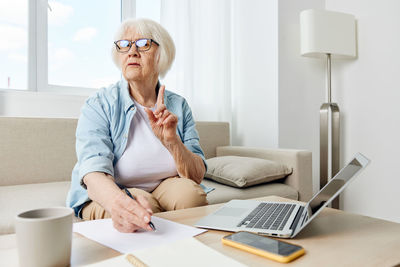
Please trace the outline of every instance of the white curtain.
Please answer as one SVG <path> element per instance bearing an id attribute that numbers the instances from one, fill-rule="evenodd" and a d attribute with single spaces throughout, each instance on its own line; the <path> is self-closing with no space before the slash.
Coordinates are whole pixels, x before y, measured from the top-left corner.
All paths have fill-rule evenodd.
<path id="1" fill-rule="evenodd" d="M 232 114 L 232 103 L 231 82 L 232 78 L 231 63 L 232 44 L 231 39 L 231 2 L 227 0 L 161 0 L 161 13 L 160 22 L 170 33 L 176 45 L 176 57 L 172 67 L 162 82 L 166 85 L 166 88 L 185 97 L 191 107 L 196 120 L 219 121 L 226 121 L 231 122 Z"/>

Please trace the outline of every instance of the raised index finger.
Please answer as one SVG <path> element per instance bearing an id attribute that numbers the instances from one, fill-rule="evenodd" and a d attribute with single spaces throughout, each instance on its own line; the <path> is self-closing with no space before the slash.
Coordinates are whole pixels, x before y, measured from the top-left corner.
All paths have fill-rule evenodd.
<path id="1" fill-rule="evenodd" d="M 156 104 L 157 106 L 158 107 L 159 107 L 164 104 L 164 97 L 165 87 L 166 86 L 162 85 L 159 90 Z"/>

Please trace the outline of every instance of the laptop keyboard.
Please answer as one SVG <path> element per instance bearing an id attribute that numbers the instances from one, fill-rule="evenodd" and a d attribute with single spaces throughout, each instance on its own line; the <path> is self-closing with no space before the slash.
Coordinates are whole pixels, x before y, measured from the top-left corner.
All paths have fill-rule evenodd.
<path id="1" fill-rule="evenodd" d="M 246 228 L 257 228 L 273 230 L 283 230 L 283 229 L 296 205 L 292 204 L 264 203 L 260 203 L 250 214 L 237 225 L 239 227 L 245 225 Z"/>

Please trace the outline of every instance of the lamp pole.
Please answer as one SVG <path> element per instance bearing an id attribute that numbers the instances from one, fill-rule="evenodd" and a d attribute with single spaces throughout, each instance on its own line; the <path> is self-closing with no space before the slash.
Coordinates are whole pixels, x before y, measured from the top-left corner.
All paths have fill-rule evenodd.
<path id="1" fill-rule="evenodd" d="M 327 184 L 328 180 L 335 176 L 339 170 L 340 137 L 340 114 L 338 105 L 336 103 L 332 103 L 331 90 L 331 54 L 327 53 L 327 103 L 322 103 L 320 110 L 320 188 L 323 188 Z M 339 208 L 339 196 L 332 203 L 332 208 Z"/>

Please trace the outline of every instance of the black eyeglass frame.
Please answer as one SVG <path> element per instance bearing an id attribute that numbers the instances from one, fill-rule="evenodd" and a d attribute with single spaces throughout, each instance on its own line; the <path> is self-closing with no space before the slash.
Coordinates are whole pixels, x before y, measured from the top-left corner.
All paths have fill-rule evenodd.
<path id="1" fill-rule="evenodd" d="M 152 43 L 154 43 L 159 46 L 160 46 L 159 43 L 152 39 L 148 38 L 141 38 L 139 39 L 134 41 L 130 41 L 125 39 L 114 41 L 114 43 L 116 46 L 116 48 L 117 52 L 122 53 L 126 53 L 130 51 L 134 44 L 138 52 L 139 51 L 147 51 L 151 49 Z M 139 50 L 139 48 L 143 48 L 138 46 L 137 46 L 136 42 L 141 40 L 150 40 L 150 45 L 148 49 L 144 50 Z M 121 41 L 127 41 L 129 44 L 129 49 L 126 51 L 122 51 L 120 50 L 121 48 L 117 43 Z"/>

